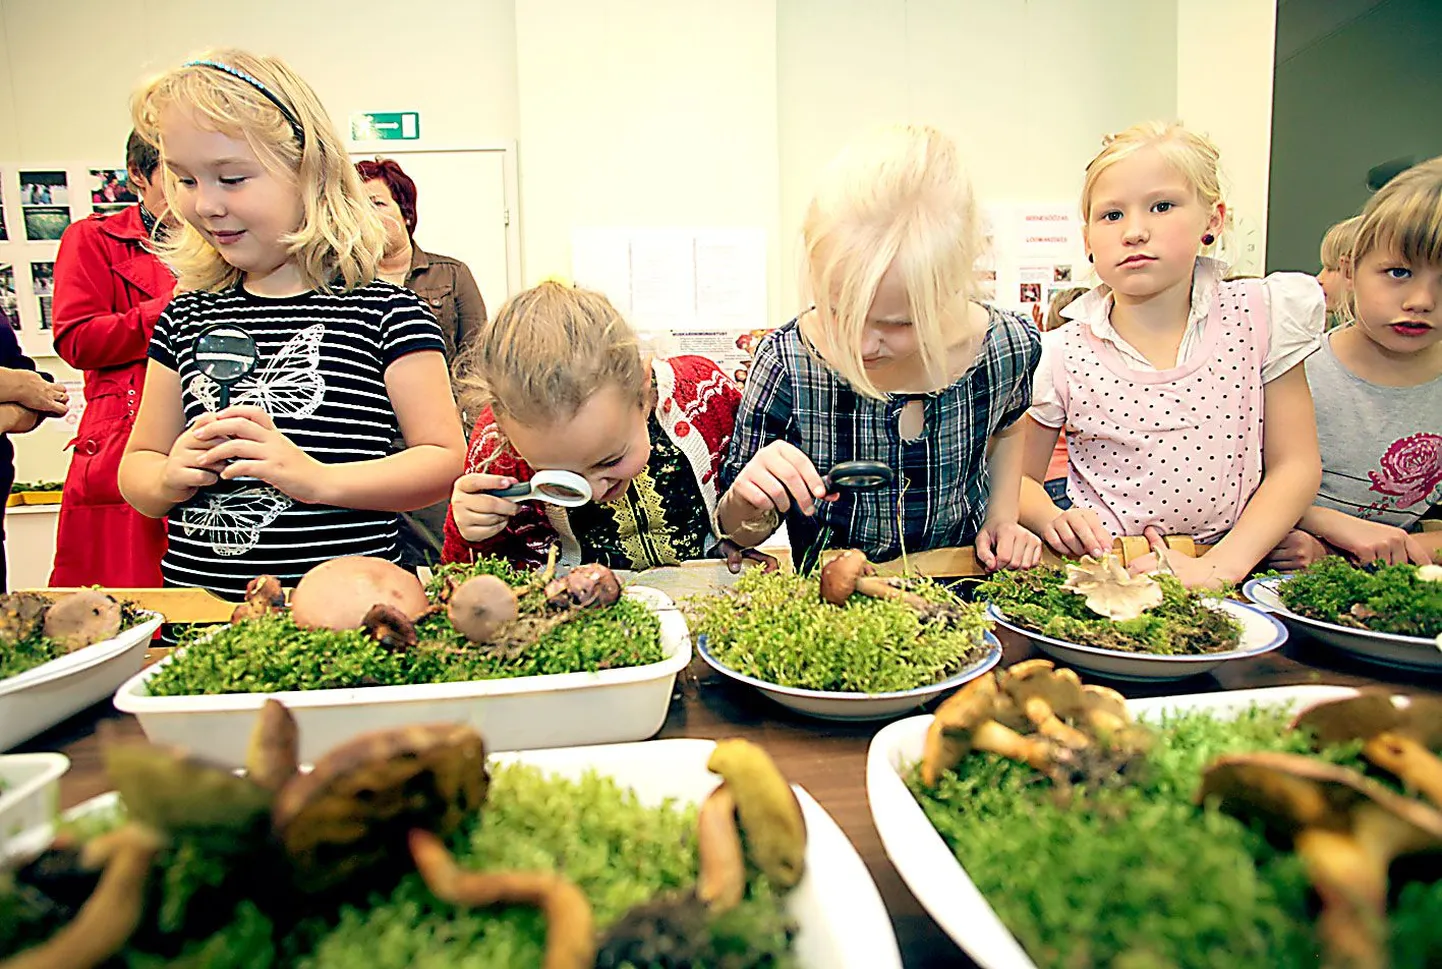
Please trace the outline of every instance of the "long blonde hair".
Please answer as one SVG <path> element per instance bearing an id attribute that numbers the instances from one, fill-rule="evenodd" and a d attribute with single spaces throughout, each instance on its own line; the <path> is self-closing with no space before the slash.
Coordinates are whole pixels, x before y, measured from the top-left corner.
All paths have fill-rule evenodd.
<path id="1" fill-rule="evenodd" d="M 1325 269 L 1336 271 L 1343 269 L 1344 260 L 1350 259 L 1357 232 L 1361 222 L 1361 215 L 1338 222 L 1328 229 L 1321 242 L 1319 256 L 1321 266 Z"/>
<path id="2" fill-rule="evenodd" d="M 306 285 L 313 289 L 349 291 L 372 280 L 384 246 L 384 229 L 365 197 L 358 176 L 329 117 L 313 89 L 281 60 L 233 49 L 213 49 L 194 59 L 221 64 L 256 80 L 290 110 L 290 118 L 252 84 L 215 67 L 194 63 L 172 69 L 142 84 L 130 98 L 134 128 L 165 152 L 160 120 L 167 110 L 187 111 L 197 123 L 232 138 L 243 138 L 269 172 L 295 185 L 304 209 L 300 225 L 284 239 Z M 237 284 L 243 276 L 189 224 L 156 246 L 158 252 L 177 272 L 181 288 L 218 291 Z M 167 167 L 165 174 L 167 191 L 173 196 L 178 183 Z"/>
<path id="3" fill-rule="evenodd" d="M 1102 150 L 1087 164 L 1081 199 L 1081 215 L 1084 224 L 1090 224 L 1092 199 L 1097 181 L 1104 172 L 1117 163 L 1143 149 L 1154 148 L 1170 166 L 1184 178 L 1196 193 L 1201 203 L 1209 209 L 1224 202 L 1219 150 L 1210 139 L 1176 122 L 1149 121 L 1136 124 L 1104 138 Z M 1227 229 L 1232 218 L 1228 210 L 1224 216 L 1223 232 Z"/>
<path id="4" fill-rule="evenodd" d="M 1368 200 L 1362 211 L 1350 255 L 1350 266 L 1353 274 L 1366 256 L 1377 250 L 1393 253 L 1410 264 L 1442 265 L 1442 155 L 1413 166 L 1392 179 Z M 1356 318 L 1355 285 L 1347 289 L 1347 309 L 1352 318 Z"/>
<path id="5" fill-rule="evenodd" d="M 829 366 L 857 392 L 874 400 L 886 397 L 868 378 L 860 352 L 868 314 L 881 279 L 893 264 L 898 268 L 908 299 L 922 364 L 929 383 L 938 387 L 949 382 L 948 348 L 962 339 L 977 347 L 981 334 L 971 322 L 970 303 L 975 290 L 974 265 L 980 249 L 976 201 L 952 140 L 935 128 L 915 124 L 886 127 L 847 147 L 824 169 L 803 221 L 804 260 L 802 290 L 817 309 L 816 347 Z"/>
<path id="6" fill-rule="evenodd" d="M 495 413 L 529 427 L 546 427 L 571 418 L 590 397 L 606 386 L 614 386 L 643 406 L 650 400 L 651 380 L 636 334 L 604 295 L 550 281 L 515 295 L 502 306 L 495 320 L 483 328 L 457 361 L 455 382 L 462 411 L 474 416 L 489 405 Z"/>

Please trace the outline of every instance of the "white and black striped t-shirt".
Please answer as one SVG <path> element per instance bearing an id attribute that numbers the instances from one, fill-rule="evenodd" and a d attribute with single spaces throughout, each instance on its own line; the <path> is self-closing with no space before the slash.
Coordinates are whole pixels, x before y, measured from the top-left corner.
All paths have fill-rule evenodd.
<path id="1" fill-rule="evenodd" d="M 442 334 L 428 307 L 409 291 L 380 280 L 346 294 L 329 295 L 314 291 L 286 298 L 262 298 L 237 287 L 220 293 L 187 292 L 173 300 L 157 322 L 149 352 L 150 358 L 179 373 L 186 424 L 218 407 L 218 386 L 196 369 L 194 342 L 201 330 L 218 323 L 236 324 L 252 335 L 260 355 L 257 368 L 231 388 L 230 404 L 258 404 L 272 417 L 277 428 L 309 455 L 324 463 L 345 463 L 385 457 L 399 430 L 383 379 L 392 361 L 416 351 L 444 351 Z M 391 513 L 302 504 L 261 482 L 221 482 L 171 509 L 162 574 L 167 586 L 200 586 L 230 598 L 240 598 L 248 581 L 259 574 L 275 574 L 288 586 L 319 562 L 348 554 L 398 560 L 397 516 Z"/>

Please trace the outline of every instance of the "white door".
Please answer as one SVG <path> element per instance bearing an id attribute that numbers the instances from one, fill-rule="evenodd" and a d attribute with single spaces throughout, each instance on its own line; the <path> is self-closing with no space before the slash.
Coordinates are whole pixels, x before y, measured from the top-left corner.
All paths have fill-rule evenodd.
<path id="1" fill-rule="evenodd" d="M 352 150 L 355 160 L 389 157 L 395 159 L 416 184 L 417 204 L 416 244 L 422 249 L 466 262 L 479 285 L 490 319 L 519 284 L 519 234 L 514 205 L 508 203 L 507 163 L 514 158 L 514 149 L 416 150 L 381 145 L 365 151 Z"/>

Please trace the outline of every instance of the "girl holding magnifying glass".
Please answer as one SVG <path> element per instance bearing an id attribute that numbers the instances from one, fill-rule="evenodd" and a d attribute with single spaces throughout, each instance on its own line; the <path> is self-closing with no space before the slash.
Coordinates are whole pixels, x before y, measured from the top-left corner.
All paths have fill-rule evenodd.
<path id="1" fill-rule="evenodd" d="M 470 441 L 465 474 L 454 486 L 442 561 L 468 561 L 478 554 L 495 555 L 526 566 L 542 564 L 552 544 L 560 543 L 562 563 L 598 562 L 614 568 L 640 569 L 706 557 L 718 544 L 711 528 L 720 464 L 731 435 L 741 393 L 712 361 L 694 355 L 648 361 L 630 327 L 603 295 L 549 281 L 513 297 L 461 358 L 457 385 L 462 409 L 478 415 Z"/>

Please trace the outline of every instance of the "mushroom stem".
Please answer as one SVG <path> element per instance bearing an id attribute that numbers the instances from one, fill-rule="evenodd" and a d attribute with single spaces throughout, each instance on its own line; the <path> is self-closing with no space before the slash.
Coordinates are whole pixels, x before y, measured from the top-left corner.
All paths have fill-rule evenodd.
<path id="1" fill-rule="evenodd" d="M 1324 969 L 1384 969 L 1387 963 L 1384 951 L 1387 863 L 1380 863 L 1353 837 L 1345 833 L 1318 828 L 1301 831 L 1295 838 L 1295 848 L 1305 862 L 1310 879 L 1322 904 L 1316 928 L 1325 950 Z"/>
<path id="2" fill-rule="evenodd" d="M 1388 731 L 1377 735 L 1366 742 L 1361 752 L 1369 761 L 1394 775 L 1435 805 L 1442 808 L 1442 761 L 1423 744 L 1412 738 Z"/>
<path id="3" fill-rule="evenodd" d="M 888 579 L 878 576 L 864 576 L 857 579 L 855 589 L 856 593 L 875 598 L 890 599 L 902 602 L 918 610 L 927 610 L 931 604 L 921 597 L 891 584 Z"/>
<path id="4" fill-rule="evenodd" d="M 972 749 L 993 753 L 1011 760 L 1025 763 L 1046 774 L 1055 768 L 1057 761 L 1056 752 L 1050 743 L 1022 735 L 995 721 L 988 721 L 975 728 L 972 733 Z"/>
<path id="5" fill-rule="evenodd" d="M 736 907 L 742 899 L 745 886 L 745 861 L 736 815 L 736 802 L 723 781 L 702 804 L 698 817 L 699 876 L 696 891 L 697 897 L 716 915 Z"/>
<path id="6" fill-rule="evenodd" d="M 558 873 L 537 871 L 466 871 L 460 868 L 441 840 L 429 831 L 411 830 L 409 838 L 409 848 L 418 870 L 429 889 L 438 899 L 463 907 L 483 907 L 498 904 L 527 904 L 540 908 L 547 919 L 548 927 L 543 969 L 591 969 L 596 955 L 593 915 L 588 900 L 576 885 Z"/>
<path id="7" fill-rule="evenodd" d="M 1079 750 L 1090 746 L 1091 740 L 1085 733 L 1070 726 L 1057 717 L 1050 704 L 1040 697 L 1032 697 L 1025 702 L 1023 712 L 1042 735 L 1068 748 Z"/>
<path id="8" fill-rule="evenodd" d="M 89 862 L 104 861 L 104 870 L 92 894 L 82 906 L 73 920 L 43 944 L 27 950 L 0 964 L 0 969 L 94 969 L 118 953 L 138 927 L 144 909 L 145 887 L 152 861 L 162 842 L 158 833 L 132 822 L 109 834 L 98 837 L 84 847 L 83 858 Z"/>

